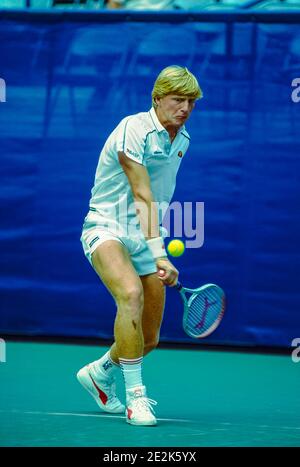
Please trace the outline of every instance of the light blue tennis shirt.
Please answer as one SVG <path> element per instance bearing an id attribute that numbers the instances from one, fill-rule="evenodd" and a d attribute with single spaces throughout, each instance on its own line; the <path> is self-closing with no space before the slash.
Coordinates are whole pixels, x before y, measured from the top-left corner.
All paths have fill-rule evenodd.
<path id="1" fill-rule="evenodd" d="M 97 226 L 102 226 L 112 231 L 121 226 L 126 235 L 128 225 L 135 226 L 136 230 L 130 228 L 130 236 L 141 235 L 139 222 L 129 181 L 118 159 L 118 151 L 122 151 L 132 160 L 145 166 L 149 174 L 153 196 L 158 206 L 160 224 L 172 198 L 176 184 L 176 178 L 179 167 L 188 149 L 190 138 L 183 125 L 179 130 L 171 145 L 169 134 L 158 119 L 155 111 L 153 107 L 149 112 L 143 112 L 124 118 L 109 136 L 101 152 L 95 176 L 94 184 L 90 201 L 90 212 L 85 221 L 95 222 Z"/>

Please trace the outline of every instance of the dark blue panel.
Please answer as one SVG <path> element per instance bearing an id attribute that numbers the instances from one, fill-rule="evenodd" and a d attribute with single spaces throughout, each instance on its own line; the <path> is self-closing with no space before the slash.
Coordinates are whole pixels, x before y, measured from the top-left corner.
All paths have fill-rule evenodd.
<path id="1" fill-rule="evenodd" d="M 219 283 L 226 290 L 228 306 L 223 323 L 204 343 L 246 345 L 289 346 L 300 328 L 300 316 L 298 312 L 300 264 L 299 180 L 300 164 L 300 105 L 291 100 L 291 81 L 300 75 L 300 27 L 293 16 L 293 24 L 271 24 L 266 16 L 235 16 L 202 17 L 183 15 L 159 16 L 129 15 L 25 15 L 5 13 L 0 24 L 0 40 L 6 52 L 1 55 L 0 75 L 7 83 L 7 101 L 0 104 L 1 170 L 0 284 L 1 290 L 0 333 L 72 336 L 112 338 L 115 304 L 84 257 L 79 239 L 100 150 L 109 133 L 124 116 L 149 109 L 151 102 L 151 90 L 157 73 L 165 66 L 176 63 L 188 66 L 198 76 L 205 98 L 198 103 L 187 126 L 192 139 L 191 146 L 182 163 L 174 200 L 205 203 L 205 243 L 200 249 L 190 249 L 173 263 L 180 269 L 182 282 L 191 287 L 207 282 Z M 163 341 L 190 341 L 181 330 L 181 304 L 175 291 L 168 289 L 167 305 L 162 331 Z"/>

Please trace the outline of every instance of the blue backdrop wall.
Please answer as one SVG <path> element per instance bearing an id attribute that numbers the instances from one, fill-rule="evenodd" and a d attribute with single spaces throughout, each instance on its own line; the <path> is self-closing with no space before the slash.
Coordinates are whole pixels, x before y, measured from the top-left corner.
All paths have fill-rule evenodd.
<path id="1" fill-rule="evenodd" d="M 289 346 L 300 331 L 299 242 L 300 105 L 296 88 L 291 85 L 293 79 L 300 76 L 300 21 L 295 13 L 290 24 L 283 24 L 284 17 L 257 15 L 204 15 L 178 13 L 154 15 L 121 13 L 77 14 L 27 14 L 2 12 L 0 24 L 1 61 L 0 76 L 6 82 L 6 102 L 0 102 L 1 176 L 0 271 L 1 303 L 0 334 L 100 337 L 112 339 L 115 308 L 114 302 L 84 257 L 79 239 L 100 150 L 109 134 L 123 116 L 150 109 L 150 94 L 156 74 L 164 67 L 175 63 L 188 66 L 196 74 L 205 96 L 197 105 L 187 127 L 192 139 L 190 148 L 182 163 L 174 200 L 205 203 L 205 240 L 202 248 L 190 249 L 174 263 L 181 272 L 181 281 L 191 287 L 207 282 L 219 283 L 227 293 L 227 309 L 223 322 L 216 332 L 198 344 Z M 175 290 L 168 290 L 165 318 L 161 334 L 161 341 L 192 342 L 181 329 L 181 305 Z"/>

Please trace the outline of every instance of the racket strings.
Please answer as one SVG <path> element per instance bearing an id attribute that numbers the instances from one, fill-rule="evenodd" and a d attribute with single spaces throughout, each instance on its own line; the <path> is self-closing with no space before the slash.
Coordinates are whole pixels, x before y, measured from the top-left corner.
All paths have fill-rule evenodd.
<path id="1" fill-rule="evenodd" d="M 193 336 L 199 337 L 206 334 L 213 328 L 217 327 L 222 317 L 224 310 L 224 302 L 222 294 L 218 290 L 212 289 L 214 290 L 205 291 L 205 293 L 201 292 L 197 294 L 193 294 L 189 301 L 185 324 L 187 332 Z"/>

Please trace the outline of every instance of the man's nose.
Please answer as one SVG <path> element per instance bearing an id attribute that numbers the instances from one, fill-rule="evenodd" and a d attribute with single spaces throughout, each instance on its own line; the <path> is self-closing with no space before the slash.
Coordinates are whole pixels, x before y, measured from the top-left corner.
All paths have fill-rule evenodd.
<path id="1" fill-rule="evenodd" d="M 188 99 L 182 102 L 182 110 L 185 110 L 183 111 L 188 112 L 189 108 L 189 101 Z"/>

